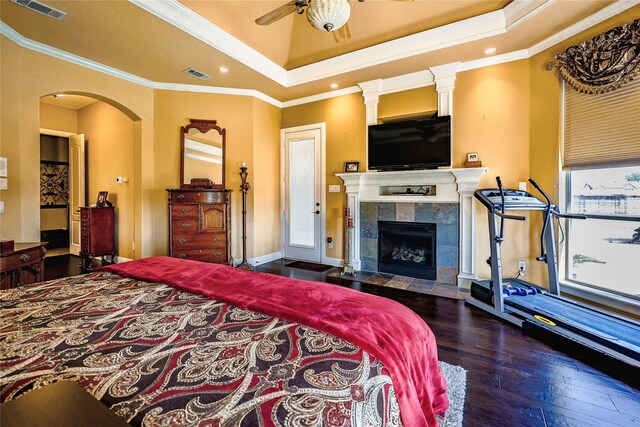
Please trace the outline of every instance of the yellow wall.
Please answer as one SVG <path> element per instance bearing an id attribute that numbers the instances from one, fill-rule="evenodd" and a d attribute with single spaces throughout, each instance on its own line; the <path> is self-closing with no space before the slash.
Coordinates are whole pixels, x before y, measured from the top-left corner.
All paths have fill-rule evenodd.
<path id="1" fill-rule="evenodd" d="M 14 239 L 18 241 L 39 241 L 40 220 L 39 213 L 39 155 L 40 97 L 52 93 L 62 92 L 92 95 L 122 109 L 132 118 L 141 118 L 134 126 L 136 134 L 135 140 L 134 163 L 136 167 L 136 181 L 142 184 L 136 188 L 136 230 L 137 256 L 150 254 L 150 244 L 152 237 L 149 228 L 154 222 L 153 213 L 148 202 L 148 189 L 153 187 L 154 175 L 154 162 L 142 162 L 142 158 L 153 158 L 153 93 L 151 89 L 56 59 L 18 46 L 2 35 L 0 42 L 2 53 L 0 84 L 2 88 L 0 100 L 0 114 L 2 121 L 0 132 L 0 156 L 8 158 L 9 170 L 9 189 L 3 192 L 2 197 L 5 202 L 5 213 L 1 215 L 0 233 L 3 239 Z"/>
<path id="2" fill-rule="evenodd" d="M 253 199 L 253 231 L 250 235 L 254 238 L 246 244 L 252 245 L 251 256 L 265 255 L 280 251 L 280 178 L 280 123 L 281 113 L 279 108 L 254 98 L 253 155 L 253 161 L 247 164 L 249 173 L 248 180 L 252 187 L 249 192 Z M 235 169 L 232 173 L 239 173 L 239 169 Z"/>
<path id="3" fill-rule="evenodd" d="M 343 171 L 345 161 L 356 160 L 360 161 L 361 167 L 365 164 L 365 109 L 362 96 L 358 94 L 351 94 L 316 102 L 282 109 L 282 127 L 287 128 L 323 122 L 326 123 L 326 185 L 342 185 L 342 180 L 334 175 Z M 343 190 L 339 193 L 328 193 L 327 189 L 323 189 L 326 193 L 326 237 L 333 237 L 334 247 L 326 250 L 326 256 L 343 259 L 343 208 L 345 201 L 345 195 Z"/>
<path id="4" fill-rule="evenodd" d="M 135 228 L 134 190 L 136 183 L 134 175 L 134 136 L 133 121 L 119 110 L 103 102 L 98 102 L 77 111 L 78 132 L 85 135 L 86 146 L 89 153 L 87 167 L 89 182 L 87 206 L 95 204 L 99 191 L 108 191 L 108 200 L 114 205 L 117 256 L 132 259 L 134 255 L 132 245 Z M 121 184 L 116 183 L 116 176 L 127 178 L 129 182 Z"/>
<path id="5" fill-rule="evenodd" d="M 253 187 L 248 194 L 247 233 L 248 237 L 247 258 L 264 255 L 278 250 L 278 241 L 272 238 L 279 233 L 279 223 L 272 221 L 279 209 L 278 174 L 278 155 L 268 151 L 277 150 L 279 138 L 279 113 L 276 108 L 249 97 L 187 92 L 157 90 L 155 94 L 155 116 L 156 154 L 154 161 L 158 173 L 155 187 L 152 192 L 154 210 L 157 221 L 154 226 L 154 254 L 166 254 L 168 250 L 168 211 L 166 189 L 178 188 L 179 178 L 180 127 L 187 125 L 189 118 L 214 119 L 218 121 L 218 125 L 226 129 L 226 188 L 231 189 L 232 213 L 232 252 L 235 259 L 242 259 L 242 229 L 240 179 L 239 174 L 241 161 L 247 162 L 250 174 L 249 181 Z M 262 208 L 268 203 L 269 209 L 256 211 L 255 205 L 256 197 Z M 269 224 L 269 228 L 262 228 L 262 224 Z M 257 243 L 259 251 L 253 249 Z"/>
<path id="6" fill-rule="evenodd" d="M 78 133 L 77 129 L 78 127 L 77 112 L 76 110 L 40 103 L 39 107 L 40 109 L 40 126 L 42 129 L 55 130 L 73 133 Z"/>
<path id="7" fill-rule="evenodd" d="M 483 166 L 490 170 L 481 177 L 479 187 L 496 187 L 495 177 L 500 176 L 504 185 L 510 188 L 518 188 L 518 182 L 527 180 L 529 175 L 529 72 L 528 61 L 522 60 L 514 62 L 459 73 L 456 78 L 453 105 L 453 167 L 462 167 L 468 152 L 477 152 Z M 506 223 L 505 236 L 506 240 L 502 247 L 502 262 L 504 275 L 514 276 L 518 270 L 518 260 L 529 260 L 529 231 L 528 224 L 512 221 Z M 490 277 L 490 267 L 485 262 L 490 253 L 488 232 L 487 211 L 480 203 L 476 201 L 476 256 L 477 276 L 482 277 Z"/>
<path id="8" fill-rule="evenodd" d="M 378 118 L 385 118 L 437 111 L 438 107 L 438 95 L 435 89 L 435 85 L 426 86 L 426 87 L 383 95 L 379 97 L 378 112 Z"/>

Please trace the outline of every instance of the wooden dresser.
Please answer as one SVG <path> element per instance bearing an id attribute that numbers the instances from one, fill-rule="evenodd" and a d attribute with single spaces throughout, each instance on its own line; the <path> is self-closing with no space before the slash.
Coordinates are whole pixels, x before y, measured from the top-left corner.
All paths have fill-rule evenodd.
<path id="1" fill-rule="evenodd" d="M 169 246 L 170 256 L 180 258 L 213 263 L 230 264 L 232 260 L 231 255 L 231 209 L 230 190 L 206 189 L 168 189 L 169 197 Z"/>
<path id="2" fill-rule="evenodd" d="M 83 270 L 87 270 L 91 269 L 92 261 L 93 257 L 101 257 L 110 256 L 112 262 L 115 255 L 115 232 L 114 207 L 80 207 L 81 219 L 81 242 L 80 255 L 82 259 L 82 266 Z"/>
<path id="3" fill-rule="evenodd" d="M 39 282 L 44 280 L 44 261 L 46 250 L 45 248 L 46 242 L 35 242 L 33 243 L 15 243 L 13 251 L 0 254 L 0 289 L 7 289 L 21 285 Z"/>

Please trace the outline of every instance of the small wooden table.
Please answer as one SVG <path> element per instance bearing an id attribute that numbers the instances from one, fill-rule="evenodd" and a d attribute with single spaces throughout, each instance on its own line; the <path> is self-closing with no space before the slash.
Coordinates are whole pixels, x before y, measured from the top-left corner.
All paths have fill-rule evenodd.
<path id="1" fill-rule="evenodd" d="M 25 284 L 33 283 L 43 281 L 44 275 L 44 261 L 46 250 L 45 248 L 46 242 L 31 242 L 27 243 L 15 243 L 13 252 L 0 254 L 0 289 L 7 289 Z"/>
<path id="2" fill-rule="evenodd" d="M 70 381 L 60 381 L 26 393 L 21 396 L 0 405 L 0 424 L 4 427 L 38 426 L 43 427 L 83 427 L 87 426 L 96 427 L 119 427 L 130 426 L 126 422 L 79 385 Z"/>

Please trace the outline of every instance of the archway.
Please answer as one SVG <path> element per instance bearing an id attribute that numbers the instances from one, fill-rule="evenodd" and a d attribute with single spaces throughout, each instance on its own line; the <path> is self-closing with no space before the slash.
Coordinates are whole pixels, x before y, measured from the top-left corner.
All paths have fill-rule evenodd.
<path id="1" fill-rule="evenodd" d="M 40 122 L 41 134 L 76 135 L 80 140 L 84 139 L 86 152 L 78 157 L 78 153 L 73 150 L 68 158 L 70 178 L 77 174 L 75 179 L 69 179 L 69 202 L 75 201 L 76 206 L 67 209 L 66 229 L 69 235 L 69 245 L 77 252 L 80 246 L 80 217 L 74 212 L 77 206 L 90 206 L 96 203 L 98 192 L 108 192 L 107 200 L 114 206 L 116 252 L 118 261 L 136 258 L 135 241 L 140 229 L 139 200 L 139 179 L 136 162 L 136 146 L 140 145 L 141 134 L 140 118 L 128 108 L 104 96 L 89 93 L 68 91 L 45 95 L 40 98 Z M 48 233 L 51 225 L 54 209 L 44 208 L 41 212 L 41 230 Z M 85 164 L 87 173 L 86 181 L 78 164 Z M 62 222 L 58 214 L 57 225 Z M 45 180 L 41 178 L 41 185 Z"/>

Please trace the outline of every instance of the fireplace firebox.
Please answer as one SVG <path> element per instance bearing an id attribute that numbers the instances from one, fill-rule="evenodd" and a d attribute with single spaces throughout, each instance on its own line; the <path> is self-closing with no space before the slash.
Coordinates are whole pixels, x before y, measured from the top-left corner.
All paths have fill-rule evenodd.
<path id="1" fill-rule="evenodd" d="M 378 271 L 412 277 L 425 279 L 436 280 L 436 224 L 432 223 L 402 222 L 390 221 L 378 221 Z"/>

